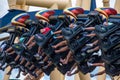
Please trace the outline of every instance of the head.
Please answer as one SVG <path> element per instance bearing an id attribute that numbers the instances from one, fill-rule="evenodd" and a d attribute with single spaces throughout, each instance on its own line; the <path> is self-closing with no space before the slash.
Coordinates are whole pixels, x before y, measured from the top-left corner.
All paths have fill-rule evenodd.
<path id="1" fill-rule="evenodd" d="M 70 18 L 71 23 L 74 23 L 76 21 L 77 17 L 79 14 L 83 14 L 84 13 L 84 9 L 79 7 L 70 7 L 72 8 L 67 8 L 62 12 L 65 14 Z"/>
<path id="2" fill-rule="evenodd" d="M 117 11 L 115 9 L 111 8 L 96 8 L 95 11 L 98 11 L 102 17 L 102 20 L 103 18 L 104 22 L 108 22 L 108 19 L 110 15 L 116 15 L 117 13 Z"/>
<path id="3" fill-rule="evenodd" d="M 30 17 L 31 16 L 27 13 L 23 13 L 19 14 L 12 18 L 14 19 L 11 20 L 11 24 L 17 26 L 21 26 L 26 27 L 25 21 L 29 19 Z"/>
<path id="4" fill-rule="evenodd" d="M 49 22 L 49 17 L 55 14 L 55 11 L 53 10 L 42 10 L 38 12 L 35 14 L 35 16 L 45 27 L 48 26 Z"/>

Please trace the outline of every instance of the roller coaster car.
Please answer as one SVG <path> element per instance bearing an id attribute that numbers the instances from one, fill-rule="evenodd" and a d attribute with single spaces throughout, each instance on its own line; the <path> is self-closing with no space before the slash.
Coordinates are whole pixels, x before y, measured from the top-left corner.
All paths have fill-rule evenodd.
<path id="1" fill-rule="evenodd" d="M 54 65 L 57 66 L 60 71 L 64 74 L 68 71 L 65 70 L 66 65 L 62 66 L 59 65 L 60 61 L 60 59 L 62 55 L 59 55 L 55 53 L 53 47 L 52 49 L 52 45 L 54 45 L 63 40 L 62 38 L 62 40 L 60 39 L 61 40 L 57 39 L 54 38 L 58 35 L 54 35 L 53 32 L 61 29 L 69 26 L 70 23 L 68 17 L 67 16 L 63 17 L 62 18 L 58 16 L 57 19 L 57 23 L 55 24 L 56 25 L 51 27 L 50 25 L 51 30 L 46 34 L 45 35 L 41 34 L 36 34 L 35 37 L 36 42 L 39 46 L 40 47 L 44 50 L 42 51 L 46 53 L 46 55 L 48 55 L 52 60 Z"/>
<path id="2" fill-rule="evenodd" d="M 120 49 L 120 45 L 119 47 L 120 43 L 120 17 L 115 17 L 117 16 L 110 18 L 108 22 L 108 25 L 98 25 L 94 28 L 96 28 L 95 31 L 99 40 L 99 44 L 102 51 L 102 60 L 106 62 L 105 63 L 106 73 L 112 76 L 119 75 L 120 73 L 120 69 L 117 67 L 120 67 L 120 61 L 119 63 L 120 57 L 120 53 L 119 55 Z"/>
<path id="3" fill-rule="evenodd" d="M 13 26 L 9 27 L 7 32 L 10 33 L 10 36 L 8 40 L 3 43 L 5 44 L 2 44 L 2 47 L 3 51 L 2 49 L 2 54 L 4 54 L 2 61 L 1 69 L 4 70 L 6 67 L 11 66 L 11 68 L 9 72 L 8 71 L 8 75 L 9 73 L 10 75 L 13 68 L 18 68 L 19 65 L 17 65 L 17 62 L 15 62 L 13 57 L 17 57 L 16 56 L 15 54 L 10 54 L 5 52 L 5 50 L 12 46 L 14 43 L 15 38 L 18 36 L 20 36 L 24 33 L 28 31 L 29 30 L 25 28 L 20 26 Z M 6 62 L 7 64 L 7 65 L 3 67 L 2 67 Z M 4 47 L 5 48 L 3 48 L 3 47 Z M 18 76 L 19 76 L 19 75 L 18 74 Z"/>
<path id="4" fill-rule="evenodd" d="M 88 37 L 84 35 L 90 34 L 95 32 L 93 31 L 87 31 L 83 29 L 92 25 L 93 26 L 96 24 L 102 24 L 102 20 L 99 14 L 100 13 L 94 12 L 90 12 L 88 15 L 88 19 L 84 22 L 79 22 L 79 26 L 78 24 L 75 28 L 71 29 L 73 28 L 64 28 L 62 29 L 62 33 L 64 37 L 65 40 L 67 40 L 69 49 L 72 51 L 73 55 L 75 61 L 80 64 L 79 69 L 80 70 L 84 73 L 85 73 L 85 74 L 94 70 L 96 68 L 94 67 L 89 67 L 87 63 L 88 60 L 89 62 L 89 59 L 92 59 L 93 53 L 98 51 L 99 50 L 92 52 L 94 51 L 90 52 L 88 51 L 94 47 L 89 48 L 91 47 L 86 47 L 86 43 L 87 44 L 91 43 L 97 40 L 97 38 L 95 37 Z M 96 59 L 95 61 L 97 61 Z"/>
<path id="5" fill-rule="evenodd" d="M 24 33 L 25 32 L 29 31 L 27 29 L 19 26 L 10 26 L 7 31 L 10 35 L 9 39 L 2 44 L 1 45 L 2 50 L 1 53 L 3 53 L 4 54 L 5 52 L 4 51 L 8 48 L 14 43 L 14 40 L 15 40 L 16 36 L 21 36 L 22 35 L 22 32 Z M 4 56 L 5 57 L 5 56 Z M 5 59 L 5 58 L 4 59 Z"/>
<path id="6" fill-rule="evenodd" d="M 34 62 L 35 58 L 32 56 L 30 55 L 33 55 L 33 52 L 29 52 L 26 45 L 25 44 L 29 39 L 32 35 L 40 31 L 38 30 L 42 28 L 42 25 L 37 25 L 35 22 L 31 21 L 27 21 L 26 24 L 29 28 L 31 30 L 23 35 L 22 36 L 20 39 L 21 41 L 19 43 L 12 45 L 13 49 L 14 49 L 16 54 L 14 55 L 19 55 L 23 57 L 27 60 L 27 62 L 25 60 L 24 63 L 26 63 L 29 61 L 30 62 L 34 61 L 32 62 Z M 14 68 L 18 65 L 19 66 L 18 69 L 19 67 L 21 71 L 26 71 L 26 73 L 30 73 L 32 75 L 36 76 L 34 73 L 34 69 L 30 70 L 22 65 L 19 65 L 19 63 L 20 63 L 22 59 L 21 60 L 19 59 L 16 63 L 15 61 L 16 64 L 11 66 Z M 21 39 L 22 37 L 22 41 Z M 36 47 L 35 49 L 37 49 Z M 14 60 L 13 61 L 14 63 Z"/>

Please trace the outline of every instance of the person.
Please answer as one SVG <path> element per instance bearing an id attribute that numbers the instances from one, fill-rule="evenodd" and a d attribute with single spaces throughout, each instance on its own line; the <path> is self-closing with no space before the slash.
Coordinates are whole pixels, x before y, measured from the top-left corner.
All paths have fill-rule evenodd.
<path id="1" fill-rule="evenodd" d="M 74 28 L 78 25 L 74 24 L 76 20 L 78 15 L 81 14 L 85 13 L 84 12 L 84 9 L 83 9 L 79 7 L 71 7 L 73 8 L 68 8 L 63 11 L 69 18 L 71 22 L 72 23 L 68 26 L 71 28 Z M 72 55 L 72 53 L 70 50 L 69 52 L 65 59 L 61 59 L 60 61 L 64 64 L 67 64 L 70 60 L 71 62 L 72 57 L 71 59 Z M 90 74 L 85 75 L 78 71 L 76 72 L 79 72 L 79 78 L 82 80 L 90 80 Z M 67 41 L 65 40 L 53 46 L 52 47 L 56 49 L 57 48 L 61 46 L 67 46 Z M 62 47 L 61 49 L 57 50 L 54 51 L 57 53 L 63 52 L 69 49 L 68 48 L 68 47 Z M 53 33 L 55 34 L 59 34 L 63 31 L 60 30 L 55 32 Z M 56 38 L 60 39 L 58 38 L 63 38 L 63 36 L 60 36 Z M 74 64 L 75 66 L 73 66 L 73 69 L 76 67 L 76 64 Z M 73 74 L 69 74 L 67 75 L 71 75 Z"/>
<path id="2" fill-rule="evenodd" d="M 21 35 L 23 33 L 30 31 L 29 30 L 27 26 L 26 28 L 26 25 L 24 23 L 26 20 L 30 18 L 29 14 L 25 13 L 20 13 L 22 14 L 19 14 L 14 17 L 13 18 L 11 21 L 10 27 L 11 25 L 10 29 L 12 27 L 16 30 L 21 33 L 21 34 L 20 33 L 18 37 L 18 34 L 14 40 L 13 39 L 13 44 L 16 43 L 20 42 L 19 41 L 20 34 Z M 10 45 L 9 48 L 5 49 L 3 49 L 7 52 L 8 49 L 10 49 L 11 51 L 11 53 L 7 53 L 8 54 L 13 54 L 12 58 L 14 55 L 14 53 L 13 55 L 14 51 L 13 52 L 12 49 Z M 9 72 L 7 71 L 11 69 L 12 68 L 7 69 L 9 68 L 5 69 L 8 70 L 5 72 Z M 8 66 L 4 67 L 5 68 Z M 18 19 L 18 17 L 19 17 L 19 18 Z M 8 29 L 9 31 L 9 28 Z M 11 35 L 10 34 L 10 36 L 11 36 Z M 6 42 L 7 42 L 7 41 L 6 40 Z M 9 43 L 8 42 L 8 44 L 9 44 Z M 4 46 L 4 45 L 3 44 L 3 46 Z"/>
<path id="3" fill-rule="evenodd" d="M 63 13 L 67 15 L 69 17 L 71 24 L 70 23 L 69 28 L 74 28 L 78 25 L 74 24 L 77 18 L 77 15 L 82 14 L 84 13 L 84 9 L 79 7 L 71 7 L 73 8 L 68 8 L 63 11 Z M 56 49 L 61 46 L 66 46 L 59 49 L 60 50 L 55 50 L 56 53 L 64 52 L 64 51 L 68 50 L 67 41 L 65 40 L 63 41 L 62 41 L 59 43 L 53 46 L 52 47 Z M 60 59 L 60 60 L 63 64 L 67 64 L 70 58 L 71 58 L 72 53 L 70 50 L 69 52 L 65 59 Z M 63 32 L 60 30 L 55 32 L 53 33 L 55 34 L 59 34 Z M 58 38 L 63 38 L 63 36 L 59 36 Z"/>
<path id="4" fill-rule="evenodd" d="M 112 15 L 117 15 L 117 10 L 116 10 L 113 8 L 99 8 L 95 9 L 97 12 L 98 10 L 99 14 L 100 12 L 103 17 L 104 21 L 103 25 L 107 26 L 112 25 L 112 23 L 108 21 L 108 20 L 111 14 Z M 106 74 L 104 73 L 101 75 L 97 76 L 97 79 L 100 80 L 105 80 L 106 76 Z M 100 72 L 105 72 L 104 65 L 106 64 L 102 63 L 100 64 L 104 67 L 100 67 L 98 75 Z M 103 77 L 102 78 L 102 79 L 99 78 Z M 92 64 L 95 65 L 97 64 Z M 115 76 L 115 78 L 116 78 L 116 77 Z"/>
<path id="5" fill-rule="evenodd" d="M 48 26 L 50 26 L 49 21 L 49 17 L 54 15 L 55 13 L 55 11 L 53 10 L 40 10 L 42 11 L 38 11 L 35 15 L 36 19 L 37 17 L 38 22 L 40 22 L 44 27 L 38 31 L 40 31 L 40 34 L 44 34 L 43 35 L 47 34 L 47 32 L 48 32 L 52 29 Z M 39 72 L 41 74 L 42 73 L 43 75 L 43 71 L 45 71 L 44 74 L 45 76 L 48 72 L 49 75 L 49 73 L 52 68 L 52 66 L 50 70 L 50 67 L 48 71 L 44 70 L 46 69 L 50 66 L 52 65 L 51 61 L 48 61 L 48 56 L 45 55 L 45 53 L 41 52 L 41 48 L 39 47 L 38 46 L 38 51 L 36 55 L 33 56 L 40 58 L 41 58 L 40 61 L 41 59 L 40 64 L 42 62 L 46 64 L 46 66 L 45 64 L 42 68 L 44 69 L 40 71 L 37 71 L 39 75 Z M 36 45 L 35 38 L 35 36 L 39 36 L 39 33 L 34 35 L 33 35 L 26 44 L 28 48 L 30 48 Z M 38 78 L 34 78 L 30 80 L 34 80 L 38 79 L 37 80 L 40 79 L 41 77 L 40 78 L 36 79 Z M 30 75 L 29 75 L 25 78 L 27 79 Z M 35 67 L 36 66 L 32 67 L 31 68 L 31 69 Z"/>
<path id="6" fill-rule="evenodd" d="M 11 24 L 14 26 L 21 26 L 27 28 L 26 24 L 25 23 L 26 20 L 30 19 L 30 15 L 27 13 L 22 13 L 20 14 L 19 14 L 12 18 L 14 19 L 11 20 Z M 10 52 L 8 51 L 13 51 L 12 47 L 10 47 L 5 51 L 8 53 Z M 20 42 L 19 41 L 19 40 L 18 38 L 16 43 Z M 21 31 L 22 31 L 22 30 L 21 29 Z"/>
<path id="7" fill-rule="evenodd" d="M 11 24 L 15 26 L 22 26 L 26 28 L 30 29 L 30 27 L 26 25 L 28 24 L 26 22 L 30 20 L 30 15 L 27 13 L 22 13 L 17 15 L 11 20 Z M 15 52 L 13 48 L 11 47 L 10 47 L 5 51 L 11 55 L 14 55 Z M 19 43 L 23 41 L 25 39 L 21 38 L 20 39 L 18 38 L 15 43 Z M 23 65 L 22 65 L 25 60 L 25 58 L 22 58 L 22 60 L 19 64 L 23 66 Z M 14 60 L 17 61 L 19 61 L 17 60 L 21 57 L 19 56 L 17 56 L 17 58 L 16 56 Z M 40 70 L 36 71 L 36 74 L 39 74 L 41 70 L 39 71 Z M 29 49 L 33 46 L 30 45 L 29 44 L 28 49 Z M 23 75 L 26 75 L 28 73 L 24 72 L 23 71 Z M 22 28 L 23 29 L 19 28 L 22 32 L 23 31 L 25 30 Z M 35 43 L 33 41 L 32 45 Z M 27 62 L 25 65 L 26 66 L 27 66 Z M 33 66 L 33 65 L 32 64 L 32 66 Z M 30 66 L 30 68 L 31 68 L 31 67 Z"/>
<path id="8" fill-rule="evenodd" d="M 108 20 L 111 14 L 112 15 L 116 15 L 117 13 L 117 11 L 115 9 L 111 8 L 96 8 L 95 11 L 99 12 L 103 21 L 104 21 L 103 24 L 103 25 L 107 26 L 112 24 L 112 23 L 108 21 Z M 104 63 L 95 63 L 93 64 L 89 64 L 92 66 L 99 66 L 99 73 L 94 74 L 95 77 L 96 75 L 97 77 L 97 80 L 106 80 L 106 76 L 105 72 Z M 86 28 L 86 30 L 94 31 L 95 29 L 95 27 L 88 27 L 90 28 Z M 89 34 L 90 37 L 92 35 L 96 36 L 95 32 L 94 34 Z M 98 44 L 99 41 L 98 40 L 96 44 Z M 90 44 L 93 45 L 93 44 L 94 43 Z M 99 51 L 100 53 L 102 52 L 100 51 Z M 98 75 L 99 76 L 97 76 L 97 75 Z"/>

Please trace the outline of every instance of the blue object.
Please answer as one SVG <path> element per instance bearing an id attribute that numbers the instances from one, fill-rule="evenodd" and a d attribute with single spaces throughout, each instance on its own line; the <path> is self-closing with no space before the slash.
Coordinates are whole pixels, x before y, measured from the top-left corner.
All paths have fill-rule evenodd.
<path id="1" fill-rule="evenodd" d="M 2 21 L 1 17 L 0 20 L 0 26 L 1 28 Z"/>
<path id="2" fill-rule="evenodd" d="M 8 13 L 3 17 L 0 19 L 0 27 L 3 27 L 10 23 L 12 18 L 17 15 L 21 13 L 23 13 L 27 11 L 20 10 L 13 9 L 9 10 L 9 13 Z M 35 18 L 35 16 L 34 16 L 37 11 L 32 11 L 34 12 L 27 12 L 30 14 L 30 18 L 34 20 Z M 54 15 L 58 15 L 62 14 L 62 10 L 55 10 L 56 12 L 56 14 Z"/>
<path id="3" fill-rule="evenodd" d="M 96 7 L 96 0 L 91 0 L 91 4 L 90 11 L 94 11 L 94 10 Z"/>
<path id="4" fill-rule="evenodd" d="M 8 13 L 3 17 L 0 19 L 0 27 L 3 27 L 10 23 L 12 18 L 17 15 L 21 13 L 23 13 L 27 11 L 20 10 L 13 9 L 9 10 L 9 13 Z M 26 12 L 29 13 L 30 14 L 30 18 L 33 20 L 35 20 L 35 13 L 38 11 L 34 11 L 32 12 Z M 54 15 L 59 15 L 63 14 L 63 10 L 55 10 L 56 14 Z M 88 14 L 90 12 L 86 10 L 84 13 L 84 14 Z"/>
<path id="5" fill-rule="evenodd" d="M 9 13 L 5 15 L 5 16 L 0 19 L 0 27 L 3 27 L 10 23 L 11 19 L 18 14 L 25 12 L 27 11 L 20 10 L 12 9 L 8 11 L 10 12 Z M 90 12 L 91 11 L 93 11 L 96 7 L 96 0 L 91 0 Z M 28 12 L 30 15 L 32 20 L 33 19 L 34 21 L 35 17 L 36 16 L 34 16 L 37 11 L 32 11 L 34 12 Z M 54 15 L 58 15 L 62 14 L 63 11 L 61 10 L 55 10 L 56 14 Z M 89 12 L 90 11 L 85 11 L 84 14 L 88 14 Z"/>
<path id="6" fill-rule="evenodd" d="M 26 11 L 20 10 L 11 9 L 10 11 L 9 9 L 9 13 L 5 15 L 5 16 L 0 19 L 0 27 L 6 26 L 6 25 L 10 23 L 11 19 L 18 14 L 25 12 Z"/>

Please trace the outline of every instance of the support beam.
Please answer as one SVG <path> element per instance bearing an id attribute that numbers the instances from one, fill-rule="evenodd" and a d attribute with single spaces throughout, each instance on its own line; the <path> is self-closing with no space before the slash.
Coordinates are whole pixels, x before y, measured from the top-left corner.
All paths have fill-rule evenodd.
<path id="1" fill-rule="evenodd" d="M 90 10 L 91 5 L 91 1 L 93 0 L 76 0 L 76 6 L 79 6 L 85 9 L 86 10 Z"/>
<path id="2" fill-rule="evenodd" d="M 105 80 L 106 78 L 106 74 L 104 72 L 104 74 L 97 76 L 97 80 Z M 103 67 L 99 67 L 99 71 L 97 72 L 100 72 L 106 69 Z"/>
<path id="3" fill-rule="evenodd" d="M 29 6 L 26 6 L 26 3 L 25 5 L 26 1 L 27 0 L 23 0 L 23 4 L 19 5 L 15 4 L 17 3 L 17 0 L 8 0 L 9 5 L 10 9 L 15 9 L 26 10 L 26 12 L 29 8 Z"/>
<path id="4" fill-rule="evenodd" d="M 42 7 L 51 8 L 55 3 L 58 7 L 58 9 L 64 9 L 68 7 L 71 7 L 71 0 L 50 0 L 52 1 L 48 0 L 17 0 L 16 4 L 17 2 L 17 5 L 23 5 L 24 4 L 30 6 L 35 6 Z M 56 7 L 53 7 L 53 9 L 56 9 Z"/>
<path id="5" fill-rule="evenodd" d="M 79 74 L 77 74 L 79 73 L 75 74 L 74 80 L 80 80 Z"/>
<path id="6" fill-rule="evenodd" d="M 9 80 L 10 76 L 11 75 L 7 75 L 8 71 L 12 68 L 10 66 L 6 68 L 5 71 L 4 80 Z"/>
<path id="7" fill-rule="evenodd" d="M 119 14 L 120 12 L 120 0 L 116 0 L 114 8 L 116 9 Z"/>
<path id="8" fill-rule="evenodd" d="M 8 0 L 9 7 L 10 9 L 14 9 L 17 8 L 16 5 L 16 0 Z"/>
<path id="9" fill-rule="evenodd" d="M 80 80 L 91 80 L 90 75 L 90 73 L 86 74 L 84 74 L 81 72 L 79 72 L 79 76 Z"/>
<path id="10" fill-rule="evenodd" d="M 81 8 L 82 4 L 82 1 L 84 0 L 76 0 L 76 6 L 80 6 Z"/>
<path id="11" fill-rule="evenodd" d="M 119 76 L 115 76 L 114 79 L 115 80 L 120 80 L 120 74 Z"/>
<path id="12" fill-rule="evenodd" d="M 50 75 L 50 80 L 64 80 L 65 76 L 58 71 L 56 67 L 53 72 L 52 70 L 52 73 Z"/>
<path id="13" fill-rule="evenodd" d="M 109 2 L 111 1 L 107 0 L 103 0 L 103 7 L 107 7 L 106 8 L 110 7 L 110 3 Z"/>

